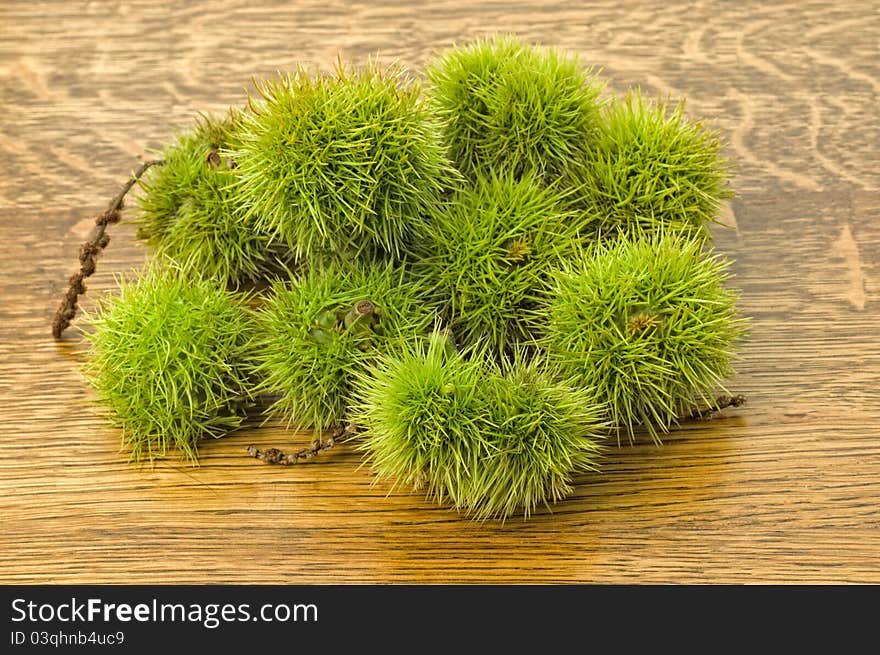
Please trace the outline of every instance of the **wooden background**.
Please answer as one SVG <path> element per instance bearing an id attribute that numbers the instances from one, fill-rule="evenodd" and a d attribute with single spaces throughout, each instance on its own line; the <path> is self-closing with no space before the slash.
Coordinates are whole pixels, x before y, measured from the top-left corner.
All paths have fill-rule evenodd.
<path id="1" fill-rule="evenodd" d="M 229 0 L 202 2 L 64 2 L 3 2 L 0 8 L 0 291 L 0 582 L 228 583 L 397 582 L 880 582 L 880 119 L 880 13 L 875 2 L 637 2 L 609 0 L 599 3 L 442 0 L 425 7 L 399 1 L 344 3 L 333 0 L 263 3 Z M 196 113 L 241 103 L 251 80 L 303 63 L 329 69 L 338 54 L 357 62 L 374 53 L 418 68 L 438 48 L 498 29 L 577 52 L 601 68 L 617 92 L 631 85 L 687 98 L 689 112 L 720 127 L 739 166 L 728 218 L 737 230 L 716 230 L 718 248 L 734 259 L 743 312 L 753 317 L 753 333 L 731 386 L 750 400 L 718 420 L 687 425 L 658 448 L 645 444 L 608 453 L 602 475 L 582 475 L 571 499 L 526 521 L 476 524 L 419 497 L 374 486 L 349 446 L 295 468 L 270 467 L 245 456 L 247 444 L 291 446 L 295 439 L 278 429 L 250 429 L 205 446 L 199 469 L 171 460 L 136 469 L 118 451 L 118 434 L 104 424 L 78 371 L 84 344 L 74 329 L 58 344 L 49 335 L 50 320 L 92 221 L 140 159 L 164 143 Z M 146 255 L 125 223 L 111 229 L 113 240 L 90 285 L 91 300 L 113 287 L 113 274 L 138 267 Z"/>

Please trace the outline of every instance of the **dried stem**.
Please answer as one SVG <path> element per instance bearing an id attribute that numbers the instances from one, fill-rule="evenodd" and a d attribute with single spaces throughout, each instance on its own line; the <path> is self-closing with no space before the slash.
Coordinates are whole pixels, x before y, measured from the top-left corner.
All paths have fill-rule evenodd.
<path id="1" fill-rule="evenodd" d="M 316 441 L 310 446 L 289 454 L 277 448 L 259 449 L 253 445 L 248 446 L 247 451 L 248 455 L 269 464 L 288 465 L 295 465 L 301 460 L 306 460 L 314 458 L 320 452 L 332 449 L 338 441 L 343 441 L 352 436 L 357 432 L 356 426 L 349 424 L 342 424 L 334 429 L 332 435 L 326 439 Z"/>
<path id="2" fill-rule="evenodd" d="M 247 448 L 248 455 L 269 464 L 289 465 L 293 465 L 297 463 L 301 460 L 306 460 L 312 458 L 322 451 L 331 449 L 335 444 L 335 440 L 331 437 L 325 440 L 313 443 L 310 447 L 301 449 L 300 451 L 288 454 L 281 450 L 276 448 L 270 448 L 262 450 L 252 445 Z"/>
<path id="3" fill-rule="evenodd" d="M 738 407 L 742 405 L 746 402 L 745 396 L 741 395 L 730 396 L 728 395 L 719 395 L 716 399 L 712 406 L 705 408 L 695 410 L 684 418 L 688 420 L 699 420 L 706 419 L 728 407 Z"/>
<path id="4" fill-rule="evenodd" d="M 151 166 L 165 164 L 164 160 L 150 160 L 144 162 L 132 175 L 109 204 L 108 209 L 95 218 L 95 227 L 89 240 L 82 244 L 79 256 L 80 270 L 69 278 L 69 288 L 55 315 L 52 325 L 53 338 L 59 339 L 76 315 L 78 297 L 86 292 L 84 281 L 95 272 L 97 257 L 109 243 L 109 236 L 105 233 L 107 225 L 119 222 L 126 195 Z"/>

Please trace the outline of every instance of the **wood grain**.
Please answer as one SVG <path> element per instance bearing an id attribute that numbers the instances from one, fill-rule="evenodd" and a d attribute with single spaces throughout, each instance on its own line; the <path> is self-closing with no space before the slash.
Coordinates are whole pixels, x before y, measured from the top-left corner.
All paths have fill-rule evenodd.
<path id="1" fill-rule="evenodd" d="M 331 0 L 265 3 L 213 0 L 206 2 L 7 2 L 0 4 L 0 254 L 4 263 L 0 276 L 0 582 L 301 583 L 422 582 L 880 582 L 880 115 L 880 15 L 875 2 L 663 2 L 526 2 L 344 3 Z M 739 167 L 727 218 L 737 229 L 716 231 L 718 248 L 732 258 L 753 334 L 730 386 L 750 401 L 719 420 L 686 425 L 659 448 L 645 444 L 608 453 L 602 475 L 582 475 L 573 498 L 526 521 L 476 524 L 419 497 L 373 485 L 355 452 L 345 447 L 303 466 L 276 469 L 246 458 L 245 447 L 303 443 L 278 428 L 250 428 L 206 446 L 198 469 L 171 460 L 140 468 L 127 465 L 79 373 L 84 344 L 73 330 L 58 344 L 49 335 L 50 320 L 93 219 L 129 173 L 197 113 L 240 103 L 252 80 L 303 63 L 329 69 L 337 55 L 359 62 L 374 53 L 417 68 L 438 48 L 498 29 L 572 50 L 603 69 L 616 92 L 636 84 L 649 91 L 688 97 L 688 111 L 720 128 Z M 113 286 L 113 274 L 137 268 L 146 255 L 124 222 L 100 262 L 84 306 Z"/>

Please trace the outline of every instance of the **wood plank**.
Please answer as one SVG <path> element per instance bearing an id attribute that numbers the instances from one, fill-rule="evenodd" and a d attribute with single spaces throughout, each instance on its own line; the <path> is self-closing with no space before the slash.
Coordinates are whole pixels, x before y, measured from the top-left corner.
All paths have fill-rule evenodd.
<path id="1" fill-rule="evenodd" d="M 263 2 L 212 0 L 208 2 L 4 3 L 0 8 L 0 168 L 0 426 L 0 582 L 284 583 L 299 582 L 880 582 L 880 155 L 880 61 L 877 3 L 638 2 L 436 2 L 420 8 L 411 3 Z M 171 459 L 140 468 L 127 464 L 79 372 L 84 343 L 73 329 L 57 344 L 48 333 L 51 318 L 93 219 L 126 176 L 197 113 L 241 103 L 252 80 L 301 64 L 328 69 L 338 56 L 360 62 L 373 53 L 417 69 L 438 49 L 497 29 L 571 50 L 602 69 L 617 93 L 630 85 L 688 99 L 688 112 L 720 128 L 738 168 L 727 218 L 737 229 L 716 231 L 718 249 L 731 258 L 753 332 L 730 386 L 750 401 L 719 419 L 685 425 L 659 448 L 646 444 L 608 451 L 601 475 L 581 475 L 572 498 L 525 521 L 476 523 L 412 494 L 375 486 L 352 446 L 344 446 L 300 467 L 270 468 L 245 456 L 246 445 L 287 446 L 307 441 L 276 426 L 252 426 L 205 446 L 199 468 Z M 114 275 L 136 269 L 146 256 L 128 224 L 111 227 L 112 242 L 90 283 L 85 307 L 114 286 Z"/>

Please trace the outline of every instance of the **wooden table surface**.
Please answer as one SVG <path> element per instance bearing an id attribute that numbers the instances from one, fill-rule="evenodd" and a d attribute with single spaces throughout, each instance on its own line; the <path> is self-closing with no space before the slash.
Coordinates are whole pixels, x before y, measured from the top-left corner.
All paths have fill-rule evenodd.
<path id="1" fill-rule="evenodd" d="M 880 582 L 880 114 L 880 20 L 876 2 L 540 2 L 442 0 L 435 3 L 314 1 L 263 3 L 229 0 L 205 2 L 7 2 L 0 7 L 0 260 L 0 582 L 220 583 L 555 582 L 618 583 L 679 582 Z M 752 335 L 730 386 L 749 402 L 716 420 L 685 425 L 658 448 L 648 443 L 607 453 L 602 474 L 580 476 L 572 498 L 527 520 L 478 524 L 414 495 L 376 486 L 349 445 L 295 468 L 271 467 L 246 457 L 246 445 L 290 447 L 308 440 L 273 428 L 251 428 L 205 446 L 198 469 L 173 459 L 135 468 L 118 452 L 119 434 L 105 425 L 79 372 L 84 343 L 73 329 L 58 343 L 50 337 L 50 321 L 93 220 L 131 171 L 198 112 L 240 103 L 253 80 L 303 63 L 329 69 L 338 55 L 359 63 L 374 52 L 417 69 L 439 47 L 498 30 L 574 51 L 599 67 L 618 93 L 630 85 L 688 98 L 688 111 L 720 128 L 738 165 L 728 217 L 737 229 L 716 231 L 718 249 L 734 259 L 743 312 L 753 318 Z M 113 240 L 91 281 L 85 307 L 114 286 L 113 274 L 138 267 L 147 255 L 125 223 L 111 228 Z"/>

